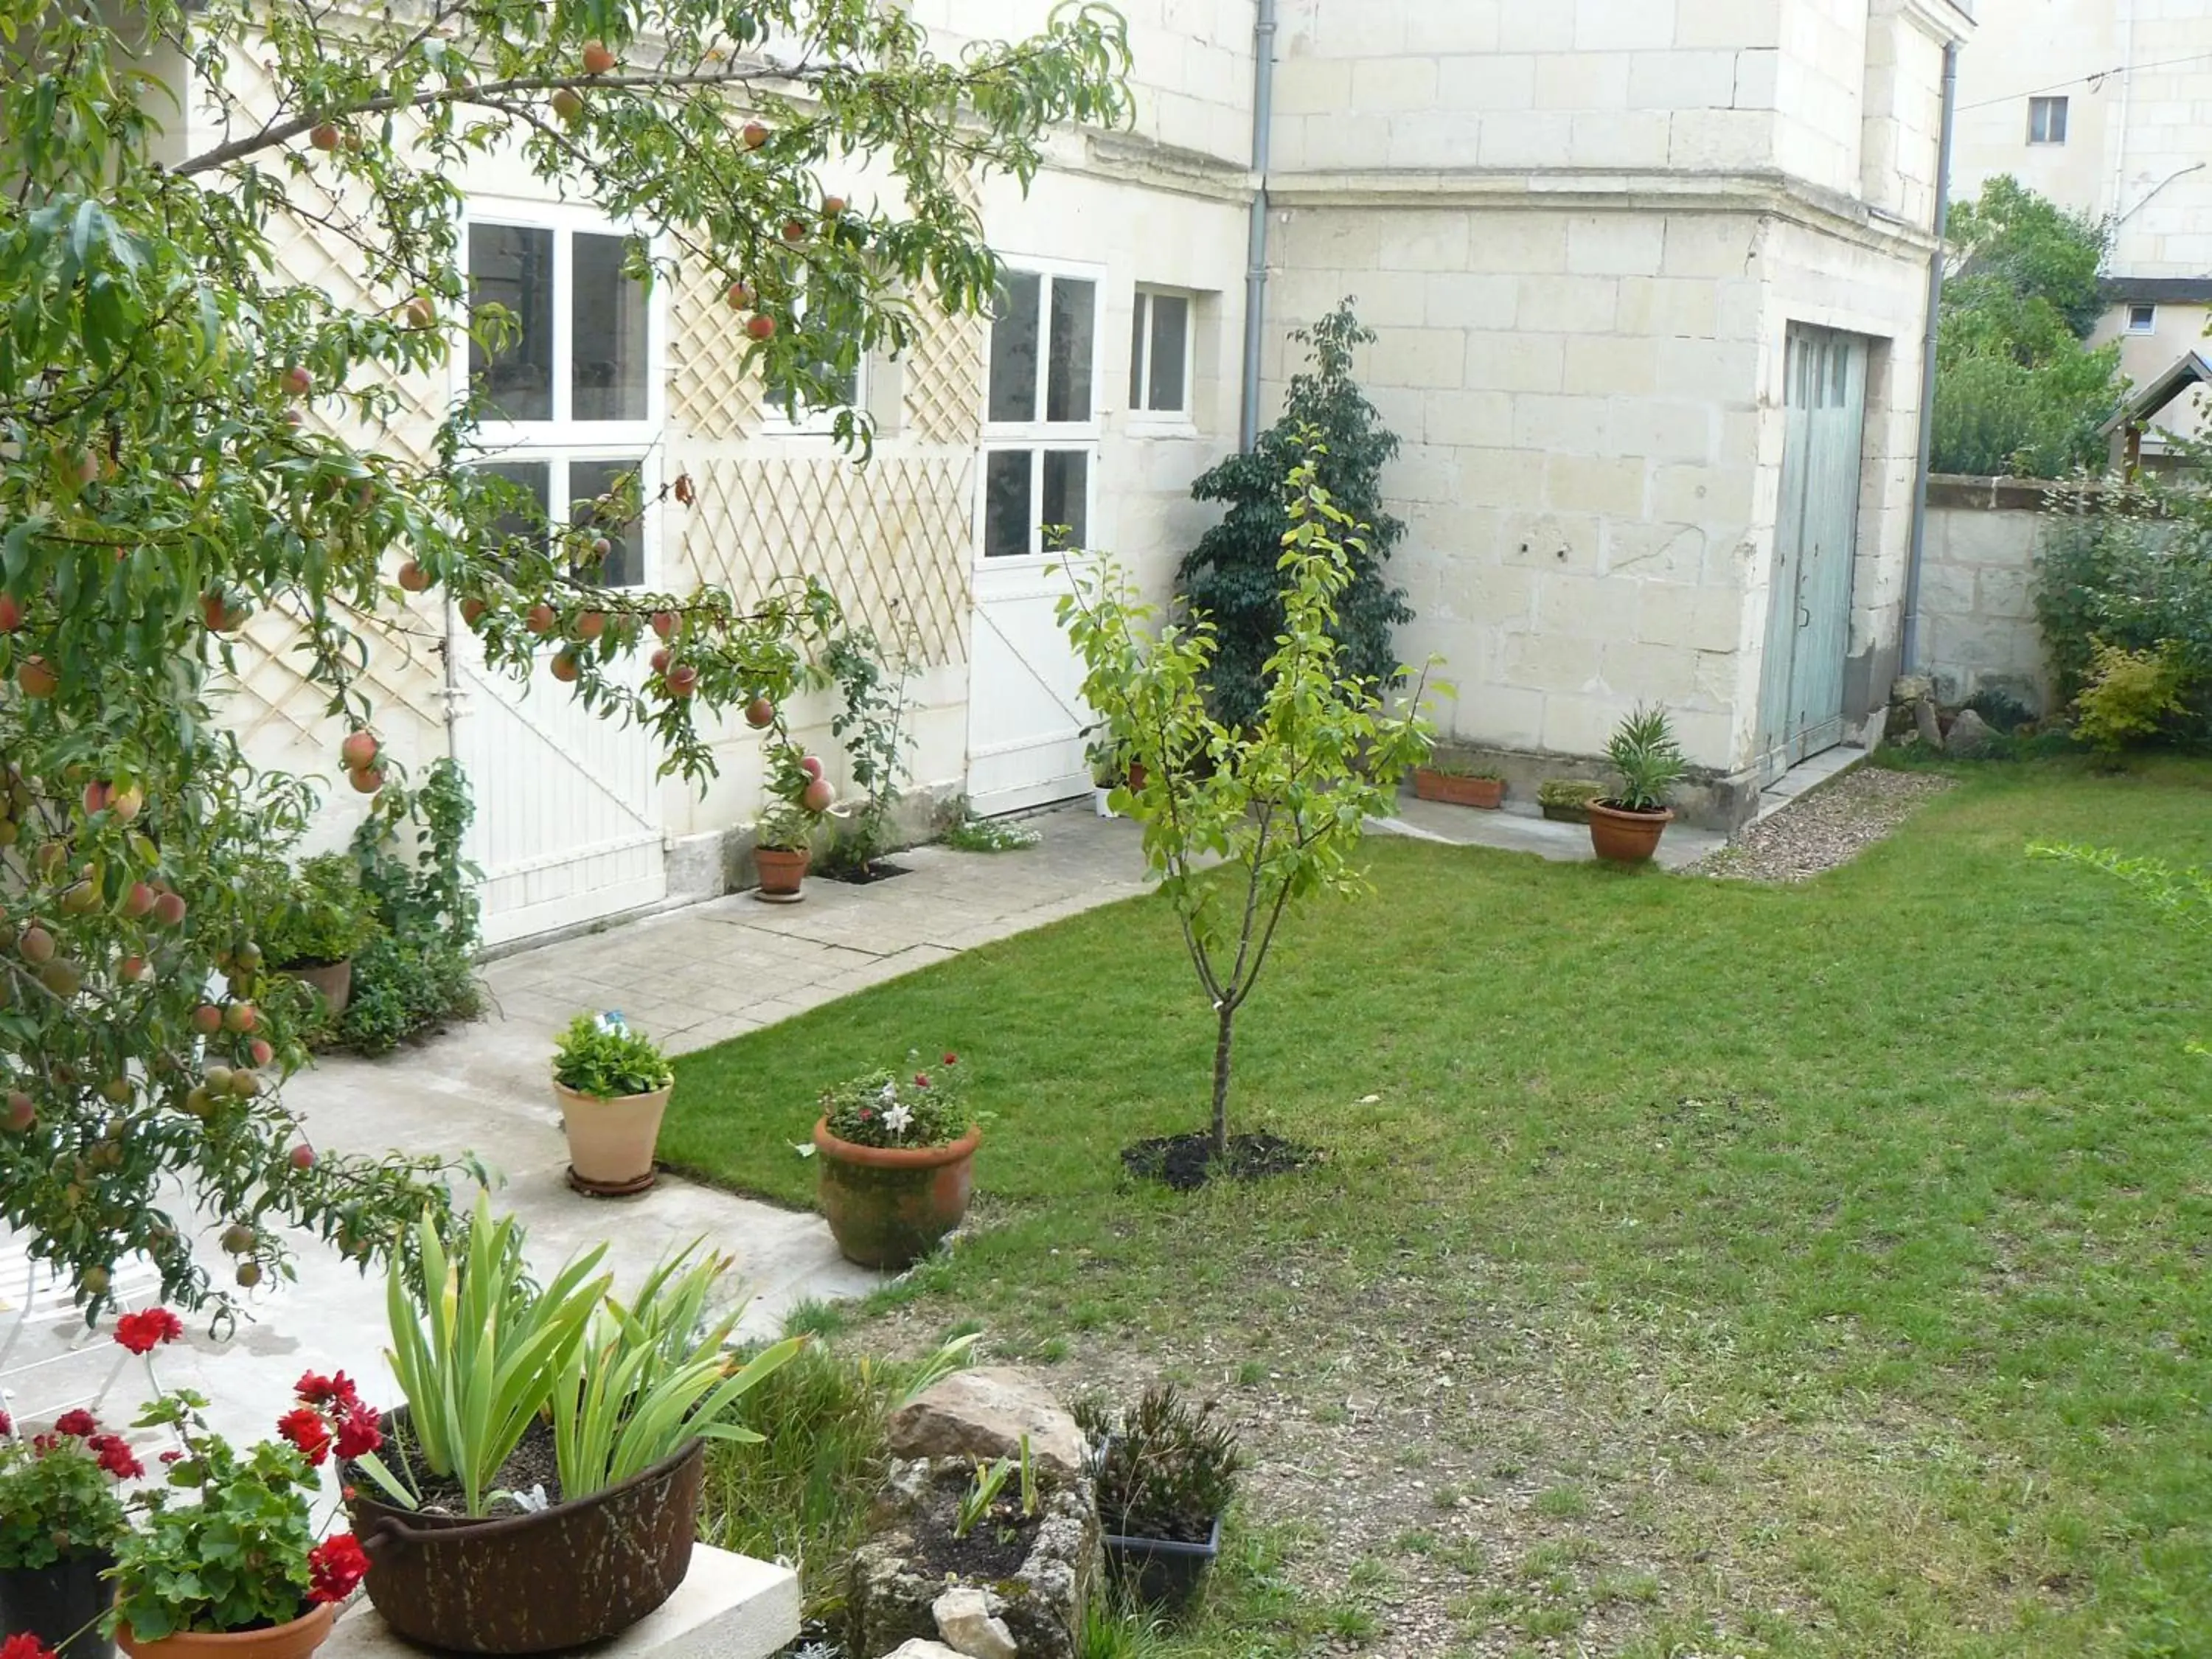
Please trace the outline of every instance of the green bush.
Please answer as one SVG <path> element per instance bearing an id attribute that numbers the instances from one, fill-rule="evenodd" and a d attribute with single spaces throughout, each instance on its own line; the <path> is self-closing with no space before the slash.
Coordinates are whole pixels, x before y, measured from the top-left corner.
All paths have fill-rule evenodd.
<path id="1" fill-rule="evenodd" d="M 258 933 L 266 961 L 276 969 L 324 965 L 348 960 L 375 932 L 377 922 L 369 912 L 356 863 L 345 854 L 326 854 L 307 859 L 285 881 Z"/>
<path id="2" fill-rule="evenodd" d="M 1184 560 L 1178 573 L 1182 605 L 1212 620 L 1218 641 L 1207 680 L 1213 711 L 1227 726 L 1244 726 L 1255 721 L 1266 700 L 1268 664 L 1285 630 L 1285 538 L 1291 529 L 1282 481 L 1306 457 L 1308 428 L 1319 429 L 1318 483 L 1359 528 L 1343 543 L 1352 577 L 1335 604 L 1330 633 L 1340 642 L 1346 674 L 1389 687 L 1400 677 L 1393 630 L 1414 617 L 1403 590 L 1389 585 L 1383 567 L 1407 527 L 1388 510 L 1381 476 L 1401 446 L 1352 375 L 1355 350 L 1376 337 L 1358 322 L 1348 299 L 1310 329 L 1294 331 L 1290 338 L 1310 348 L 1309 368 L 1291 378 L 1282 416 L 1248 453 L 1230 456 L 1193 483 L 1194 500 L 1225 503 L 1227 513 Z"/>
<path id="3" fill-rule="evenodd" d="M 2075 733 L 2080 739 L 2108 754 L 2117 754 L 2130 745 L 2157 736 L 2171 718 L 2186 712 L 2182 698 L 2185 672 L 2178 649 L 2171 641 L 2154 650 L 2132 651 L 2100 641 L 2095 643 L 2091 683 L 2076 701 L 2078 714 Z"/>
<path id="4" fill-rule="evenodd" d="M 335 1030 L 337 1044 L 370 1056 L 389 1052 L 402 1042 L 477 1017 L 483 1012 L 483 995 L 469 953 L 437 937 L 404 942 L 380 928 L 355 956 L 352 998 Z"/>

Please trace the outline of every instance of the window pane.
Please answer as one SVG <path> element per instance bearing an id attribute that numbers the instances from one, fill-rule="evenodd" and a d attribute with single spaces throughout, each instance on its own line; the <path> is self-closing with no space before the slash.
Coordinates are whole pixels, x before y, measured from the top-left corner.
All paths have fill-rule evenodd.
<path id="1" fill-rule="evenodd" d="M 994 451 L 988 457 L 985 506 L 985 557 L 989 558 L 1025 556 L 1030 552 L 1030 532 L 1034 523 L 1031 496 L 1033 451 Z"/>
<path id="2" fill-rule="evenodd" d="M 1042 544 L 1048 550 L 1082 549 L 1087 542 L 1087 480 L 1089 455 L 1083 451 L 1053 451 L 1044 454 L 1042 524 L 1047 528 Z"/>
<path id="3" fill-rule="evenodd" d="M 1185 406 L 1185 370 L 1190 301 L 1186 298 L 1155 295 L 1152 301 L 1149 410 L 1182 413 Z"/>
<path id="4" fill-rule="evenodd" d="M 549 520 L 550 468 L 545 462 L 501 462 L 483 464 L 472 470 L 481 474 L 501 479 L 525 494 L 528 500 L 514 503 L 495 522 L 493 532 L 498 544 L 520 540 L 540 552 L 546 547 Z"/>
<path id="5" fill-rule="evenodd" d="M 1145 408 L 1146 363 L 1145 355 L 1148 334 L 1148 315 L 1150 295 L 1139 291 L 1134 296 L 1131 348 L 1128 407 L 1133 412 Z"/>
<path id="6" fill-rule="evenodd" d="M 1095 327 L 1096 283 L 1057 277 L 1052 284 L 1050 361 L 1045 420 L 1055 422 L 1087 422 L 1092 416 L 1091 376 Z"/>
<path id="7" fill-rule="evenodd" d="M 480 308 L 495 303 L 510 313 L 499 326 L 520 331 L 495 356 L 472 337 L 470 349 L 471 386 L 484 398 L 486 417 L 514 421 L 550 421 L 554 418 L 552 373 L 553 294 L 553 235 L 550 230 L 490 225 L 471 225 L 469 243 L 471 324 L 477 324 Z"/>
<path id="8" fill-rule="evenodd" d="M 837 361 L 848 343 L 813 322 L 803 308 L 796 323 L 795 349 L 799 362 L 833 388 L 837 404 L 854 407 L 861 400 L 859 364 L 840 371 Z M 795 383 L 771 379 L 766 386 L 769 406 L 789 420 L 799 422 L 812 417 Z M 829 416 L 830 409 L 815 410 L 812 414 Z"/>
<path id="9" fill-rule="evenodd" d="M 1041 278 L 1033 274 L 1008 273 L 1000 295 L 991 334 L 988 419 L 993 422 L 1027 422 L 1035 421 L 1038 356 Z"/>
<path id="10" fill-rule="evenodd" d="M 636 477 L 643 464 L 641 457 L 613 459 L 575 460 L 568 467 L 568 492 L 571 498 L 571 524 L 590 527 L 611 544 L 605 558 L 578 564 L 571 572 L 577 579 L 614 587 L 640 586 L 644 580 L 640 521 L 626 509 L 640 495 Z M 610 507 L 604 508 L 598 504 L 600 497 L 611 497 Z"/>
<path id="11" fill-rule="evenodd" d="M 574 237 L 571 329 L 572 418 L 581 421 L 642 421 L 647 416 L 647 293 L 643 283 L 623 274 L 624 238 L 580 233 Z"/>

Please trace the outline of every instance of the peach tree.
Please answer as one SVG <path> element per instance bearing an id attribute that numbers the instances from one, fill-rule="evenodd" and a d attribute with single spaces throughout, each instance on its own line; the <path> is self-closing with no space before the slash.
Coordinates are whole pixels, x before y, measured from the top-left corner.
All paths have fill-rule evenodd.
<path id="1" fill-rule="evenodd" d="M 232 1292 L 194 1259 L 194 1234 L 218 1230 L 240 1285 L 285 1269 L 283 1230 L 302 1226 L 365 1258 L 428 1204 L 443 1207 L 449 1168 L 428 1158 L 317 1156 L 281 1102 L 281 1083 L 303 1056 L 254 939 L 251 869 L 313 810 L 310 784 L 258 769 L 219 720 L 216 693 L 248 618 L 278 612 L 344 738 L 333 765 L 368 794 L 387 779 L 364 672 L 374 639 L 419 592 L 450 603 L 489 663 L 523 676 L 544 658 L 588 707 L 651 729 L 671 774 L 703 777 L 717 715 L 742 705 L 772 744 L 772 776 L 799 795 L 808 783 L 776 711 L 835 605 L 800 573 L 756 592 L 647 592 L 601 582 L 604 529 L 644 507 L 635 477 L 533 532 L 511 533 L 514 489 L 470 466 L 479 410 L 463 399 L 424 453 L 385 439 L 404 379 L 442 373 L 472 326 L 488 351 L 513 320 L 471 304 L 459 233 L 462 170 L 488 155 L 629 228 L 628 272 L 641 281 L 708 270 L 754 362 L 794 403 L 834 406 L 863 354 L 898 354 L 933 311 L 973 314 L 991 303 L 998 270 L 957 179 L 998 169 L 1027 184 L 1054 124 L 1119 122 L 1127 111 L 1123 25 L 1098 5 L 1062 5 L 1033 39 L 939 54 L 902 8 L 868 0 L 458 0 L 349 9 L 296 0 L 126 0 L 95 8 L 0 1 L 0 1218 L 74 1279 L 88 1317 L 102 1311 L 119 1260 L 149 1254 L 173 1297 L 227 1314 Z M 372 302 L 354 307 L 283 272 L 281 249 L 306 232 L 340 247 Z M 863 166 L 887 186 L 867 204 L 838 193 Z M 865 453 L 866 417 L 840 410 L 839 438 Z M 649 676 L 617 672 L 631 648 L 655 653 Z"/>
<path id="2" fill-rule="evenodd" d="M 1379 682 L 1347 670 L 1336 606 L 1355 579 L 1364 528 L 1320 483 L 1328 453 L 1316 428 L 1303 428 L 1284 489 L 1281 631 L 1262 671 L 1263 694 L 1251 719 L 1231 726 L 1218 717 L 1212 678 L 1221 649 L 1214 623 L 1201 612 L 1163 626 L 1112 567 L 1080 577 L 1059 604 L 1059 617 L 1087 672 L 1082 690 L 1125 774 L 1141 764 L 1143 787 L 1116 788 L 1112 804 L 1139 818 L 1147 866 L 1176 913 L 1187 951 L 1217 1021 L 1209 1126 L 1214 1160 L 1231 1156 L 1228 1105 L 1236 1018 L 1256 988 L 1290 906 L 1322 893 L 1349 896 L 1366 890 L 1365 875 L 1352 861 L 1367 819 L 1389 811 L 1400 781 L 1430 750 L 1422 684 L 1393 708 Z"/>

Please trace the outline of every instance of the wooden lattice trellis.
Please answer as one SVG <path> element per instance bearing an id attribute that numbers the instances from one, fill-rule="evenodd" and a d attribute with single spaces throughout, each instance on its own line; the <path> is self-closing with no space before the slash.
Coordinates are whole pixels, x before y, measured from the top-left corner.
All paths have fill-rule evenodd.
<path id="1" fill-rule="evenodd" d="M 893 456 L 881 450 L 865 468 L 840 458 L 712 460 L 693 471 L 697 502 L 684 529 L 684 555 L 700 575 L 743 593 L 758 591 L 780 576 L 811 574 L 824 580 L 854 616 L 885 639 L 906 641 L 921 666 L 966 660 L 967 573 L 971 531 L 968 513 L 974 461 L 968 456 Z"/>

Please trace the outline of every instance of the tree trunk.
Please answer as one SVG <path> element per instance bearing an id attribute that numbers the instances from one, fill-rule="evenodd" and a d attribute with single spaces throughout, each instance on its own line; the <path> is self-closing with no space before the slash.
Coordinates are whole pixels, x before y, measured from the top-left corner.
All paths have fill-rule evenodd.
<path id="1" fill-rule="evenodd" d="M 1229 1146 L 1227 1102 L 1231 1068 L 1234 1006 L 1224 1003 L 1218 1013 L 1218 1033 L 1214 1062 L 1212 1130 L 1213 1153 L 1217 1158 L 1226 1159 Z"/>

